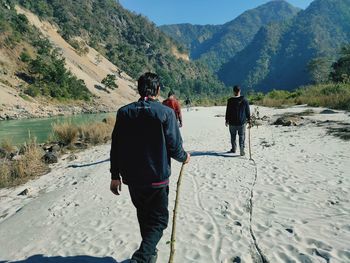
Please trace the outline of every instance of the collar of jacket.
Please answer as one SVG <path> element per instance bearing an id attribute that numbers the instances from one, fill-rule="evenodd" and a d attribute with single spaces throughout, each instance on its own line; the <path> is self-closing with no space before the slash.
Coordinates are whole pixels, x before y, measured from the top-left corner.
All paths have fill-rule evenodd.
<path id="1" fill-rule="evenodd" d="M 137 101 L 141 102 L 139 101 L 146 101 L 159 102 L 159 100 L 158 99 L 154 99 L 149 97 L 142 97 Z"/>

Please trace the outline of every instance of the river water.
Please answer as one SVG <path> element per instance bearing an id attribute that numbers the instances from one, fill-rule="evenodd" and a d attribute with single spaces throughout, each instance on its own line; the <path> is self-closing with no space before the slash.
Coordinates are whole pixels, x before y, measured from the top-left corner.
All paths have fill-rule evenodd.
<path id="1" fill-rule="evenodd" d="M 0 121 L 0 144 L 4 139 L 9 139 L 12 143 L 17 145 L 25 142 L 29 137 L 29 133 L 32 138 L 36 137 L 38 143 L 42 143 L 47 141 L 49 137 L 52 132 L 52 124 L 57 123 L 69 122 L 75 124 L 81 124 L 94 122 L 101 121 L 105 118 L 109 116 L 114 116 L 114 113 L 101 113 L 99 114 L 86 114 L 67 116 L 60 116 L 48 118 L 40 118 L 32 119 L 16 120 Z"/>

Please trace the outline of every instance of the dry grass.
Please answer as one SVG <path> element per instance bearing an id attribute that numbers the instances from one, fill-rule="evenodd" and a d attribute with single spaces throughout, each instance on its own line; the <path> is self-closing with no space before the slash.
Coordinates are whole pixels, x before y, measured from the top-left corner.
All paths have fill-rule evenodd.
<path id="1" fill-rule="evenodd" d="M 79 136 L 79 127 L 69 122 L 64 122 L 66 123 L 57 123 L 53 124 L 52 131 L 53 129 L 53 135 L 57 140 L 65 145 L 69 145 L 73 144 L 78 140 Z"/>
<path id="2" fill-rule="evenodd" d="M 259 105 L 265 106 L 267 107 L 278 108 L 290 106 L 294 104 L 294 103 L 289 101 L 285 99 L 274 99 L 266 97 L 259 102 Z"/>
<path id="3" fill-rule="evenodd" d="M 259 105 L 271 107 L 280 107 L 294 105 L 306 104 L 310 106 L 321 107 L 326 107 L 330 108 L 350 111 L 350 84 L 342 83 L 330 83 L 326 84 L 313 85 L 304 87 L 292 92 L 281 90 L 276 90 L 272 91 L 265 95 L 261 94 L 256 94 L 250 97 L 250 99 L 255 101 Z"/>
<path id="4" fill-rule="evenodd" d="M 109 117 L 100 122 L 96 122 L 87 124 L 79 125 L 79 126 L 69 123 L 55 124 L 53 127 L 53 137 L 57 139 L 61 143 L 65 145 L 71 145 L 78 141 L 78 140 L 95 145 L 102 143 L 106 143 L 111 137 L 111 135 L 115 122 L 115 118 Z"/>
<path id="5" fill-rule="evenodd" d="M 49 166 L 43 162 L 42 158 L 45 152 L 37 143 L 35 139 L 29 139 L 21 148 L 20 153 L 13 160 L 10 158 L 10 154 L 5 154 L 0 160 L 0 188 L 13 186 L 21 184 L 36 176 L 49 172 Z M 96 145 L 101 143 L 105 143 L 111 138 L 111 134 L 115 123 L 115 118 L 110 117 L 105 119 L 101 122 L 97 122 L 83 125 L 76 125 L 69 123 L 53 124 L 53 137 L 66 146 L 71 146 L 79 140 L 91 144 Z M 9 140 L 5 140 L 1 145 L 2 149 L 7 153 L 13 153 L 16 149 Z"/>
<path id="6" fill-rule="evenodd" d="M 6 157 L 10 155 L 12 153 L 16 152 L 16 147 L 15 147 L 10 139 L 4 139 L 1 143 L 0 148 L 5 152 L 5 156 L 1 156 L 4 157 Z"/>
<path id="7" fill-rule="evenodd" d="M 10 167 L 11 167 L 10 163 L 7 159 L 4 159 L 0 160 L 0 188 L 5 187 L 9 185 L 10 185 L 11 179 L 11 172 Z"/>
<path id="8" fill-rule="evenodd" d="M 41 175 L 49 171 L 48 166 L 42 161 L 42 157 L 44 154 L 44 152 L 38 144 L 37 144 L 35 139 L 31 139 L 25 143 L 21 150 L 21 155 L 16 156 L 15 160 L 10 160 L 6 158 L 0 160 L 0 187 L 7 187 L 17 185 L 23 183 L 27 181 L 31 178 Z"/>
<path id="9" fill-rule="evenodd" d="M 105 143 L 110 139 L 111 135 L 111 129 L 109 125 L 105 123 L 92 123 L 94 124 L 85 125 L 81 127 L 81 136 L 84 140 L 85 141 L 94 145 L 100 144 L 101 143 Z"/>

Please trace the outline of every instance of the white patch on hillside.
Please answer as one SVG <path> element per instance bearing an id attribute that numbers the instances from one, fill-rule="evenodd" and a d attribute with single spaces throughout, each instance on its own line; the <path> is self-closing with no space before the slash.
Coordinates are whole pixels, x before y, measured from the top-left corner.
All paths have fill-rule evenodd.
<path id="1" fill-rule="evenodd" d="M 136 99 L 137 95 L 135 91 L 136 86 L 134 81 L 124 72 L 123 72 L 116 66 L 100 54 L 94 49 L 88 46 L 89 52 L 85 55 L 79 56 L 72 46 L 67 43 L 59 34 L 56 27 L 45 21 L 41 21 L 36 15 L 29 11 L 24 9 L 20 6 L 16 6 L 16 10 L 17 12 L 26 16 L 31 24 L 38 28 L 45 37 L 47 37 L 54 46 L 60 49 L 63 56 L 66 60 L 66 67 L 79 79 L 83 80 L 90 91 L 98 97 L 98 101 L 108 106 L 113 107 L 120 106 Z M 115 74 L 117 78 L 118 89 L 110 90 L 110 94 L 102 90 L 96 89 L 95 85 L 101 85 L 101 81 L 108 74 Z M 96 64 L 96 57 L 100 56 L 100 62 Z"/>

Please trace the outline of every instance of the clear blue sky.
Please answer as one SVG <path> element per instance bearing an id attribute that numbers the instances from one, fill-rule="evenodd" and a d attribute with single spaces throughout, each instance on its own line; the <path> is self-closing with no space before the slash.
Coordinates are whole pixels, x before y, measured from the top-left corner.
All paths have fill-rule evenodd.
<path id="1" fill-rule="evenodd" d="M 119 0 L 123 7 L 127 9 L 143 15 L 147 17 L 157 25 L 182 23 L 201 24 L 221 24 L 230 21 L 245 11 L 256 7 L 262 4 L 269 2 L 269 0 Z M 305 9 L 313 0 L 286 0 L 290 3 L 295 6 Z"/>

